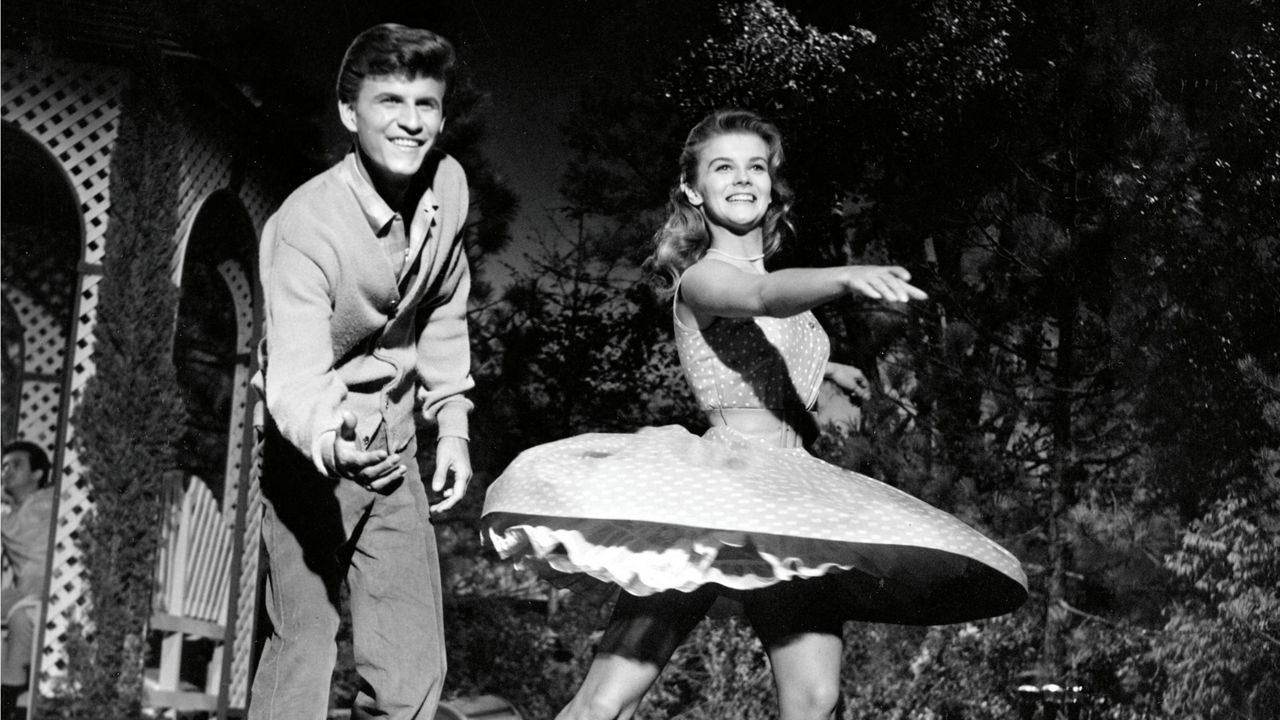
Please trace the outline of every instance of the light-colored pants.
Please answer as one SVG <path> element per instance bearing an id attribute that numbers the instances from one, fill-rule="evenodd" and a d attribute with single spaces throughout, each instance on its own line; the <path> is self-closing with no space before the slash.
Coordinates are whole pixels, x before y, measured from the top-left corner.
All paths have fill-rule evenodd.
<path id="1" fill-rule="evenodd" d="M 355 663 L 362 685 L 353 709 L 353 718 L 382 717 L 404 720 L 433 719 L 443 683 L 445 664 L 440 578 L 436 542 L 413 443 L 400 454 L 409 471 L 403 482 L 385 495 L 369 491 L 351 481 L 334 481 L 318 475 L 310 462 L 269 427 L 262 447 L 263 539 L 268 555 L 267 608 L 273 629 L 256 673 L 249 708 L 249 720 L 320 720 L 327 717 L 330 682 L 336 658 L 335 636 L 339 627 L 339 587 L 345 579 L 349 589 Z"/>
<path id="2" fill-rule="evenodd" d="M 2 662 L 0 662 L 0 682 L 8 686 L 25 687 L 29 684 L 33 647 L 35 641 L 36 627 L 41 609 L 38 597 L 31 595 L 22 596 L 15 592 L 8 592 L 4 598 L 3 609 L 6 625 Z"/>

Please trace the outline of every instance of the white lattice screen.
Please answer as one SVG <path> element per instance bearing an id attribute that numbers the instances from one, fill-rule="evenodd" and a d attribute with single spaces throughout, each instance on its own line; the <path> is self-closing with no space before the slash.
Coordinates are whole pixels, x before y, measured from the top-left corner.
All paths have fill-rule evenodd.
<path id="1" fill-rule="evenodd" d="M 249 391 L 249 356 L 253 335 L 253 321 L 252 290 L 248 276 L 238 262 L 228 259 L 217 266 L 218 272 L 225 282 L 235 305 L 237 332 L 236 350 L 238 357 L 233 384 L 233 389 L 223 504 L 227 517 L 233 517 L 238 504 L 238 495 L 243 461 L 242 452 L 247 418 Z"/>
<path id="2" fill-rule="evenodd" d="M 90 508 L 68 418 L 81 397 L 85 383 L 93 373 L 93 332 L 97 316 L 98 293 L 109 204 L 109 163 L 120 114 L 120 95 L 127 78 L 122 69 L 47 57 L 34 57 L 7 50 L 3 54 L 3 94 L 1 118 L 29 134 L 49 150 L 71 179 L 83 217 L 84 243 L 80 271 L 76 279 L 69 344 L 56 342 L 44 323 L 34 321 L 35 312 L 12 292 L 7 294 L 28 328 L 27 349 L 37 355 L 27 360 L 27 370 L 48 365 L 49 387 L 23 382 L 22 423 L 45 423 L 49 429 L 28 435 L 53 447 L 61 437 L 60 498 L 50 573 L 51 583 L 40 665 L 42 693 L 50 693 L 66 669 L 65 644 L 70 624 L 83 619 L 87 600 L 75 537 L 84 515 Z M 244 512 L 238 616 L 230 677 L 230 708 L 245 707 L 256 609 L 260 517 L 258 487 L 245 462 L 246 423 L 252 408 L 247 382 L 252 366 L 245 362 L 237 366 L 227 465 L 228 507 Z M 230 183 L 236 147 L 234 133 L 185 127 L 179 205 L 180 227 L 188 228 L 203 199 Z M 242 267 L 219 267 L 236 303 L 239 353 L 247 359 L 253 348 L 253 281 Z M 257 231 L 277 203 L 264 189 L 267 185 L 250 171 L 236 191 Z M 243 507 L 237 507 L 237 490 L 244 479 L 250 480 Z"/>
<path id="3" fill-rule="evenodd" d="M 244 443 L 252 412 L 250 380 L 254 334 L 253 289 L 251 280 L 239 263 L 226 260 L 217 267 L 225 281 L 235 304 L 237 325 L 237 351 L 240 359 L 237 363 L 234 382 L 224 501 L 227 518 L 235 518 L 239 502 L 241 479 L 247 480 L 243 538 L 236 619 L 228 687 L 228 706 L 234 708 L 245 708 L 250 681 L 249 673 L 256 613 L 259 544 L 261 520 L 260 499 L 256 473 L 244 472 Z"/>
<path id="4" fill-rule="evenodd" d="M 278 207 L 280 199 L 274 198 L 257 177 L 251 175 L 245 179 L 240 194 L 240 198 L 252 220 L 256 235 L 260 238 L 262 229 L 270 215 Z"/>
<path id="5" fill-rule="evenodd" d="M 0 118 L 26 132 L 47 148 L 71 179 L 84 220 L 84 247 L 81 262 L 90 267 L 101 264 L 109 194 L 108 184 L 110 147 L 116 138 L 120 92 L 125 78 L 118 69 L 48 58 L 36 58 L 5 50 L 2 57 L 2 99 L 0 103 Z M 80 273 L 71 336 L 72 362 L 57 369 L 57 374 L 69 386 L 69 396 L 58 398 L 57 433 L 61 435 L 60 492 L 50 574 L 51 578 L 40 663 L 41 693 L 52 692 L 52 681 L 66 673 L 65 643 L 70 623 L 82 618 L 85 599 L 79 550 L 73 538 L 89 505 L 83 481 L 83 469 L 73 448 L 72 430 L 66 422 L 93 371 L 92 344 L 99 276 L 91 271 Z"/>
<path id="6" fill-rule="evenodd" d="M 233 531 L 238 513 L 242 511 L 244 532 L 239 538 L 240 570 L 238 578 L 238 597 L 233 599 L 237 611 L 232 643 L 228 684 L 228 707 L 234 710 L 245 708 L 247 703 L 257 606 L 258 557 L 260 548 L 260 500 L 256 478 L 244 464 L 246 432 L 252 411 L 250 380 L 254 333 L 254 305 L 253 280 L 239 261 L 227 260 L 216 266 L 235 305 L 237 361 L 233 383 L 223 500 L 224 516 Z M 187 134 L 182 161 L 183 174 L 179 195 L 182 227 L 190 227 L 196 222 L 205 200 L 231 182 L 236 151 L 234 136 L 221 128 L 200 128 Z M 257 184 L 247 182 L 238 195 L 244 209 L 270 206 L 272 201 L 257 194 Z M 226 248 L 235 247 L 242 238 L 223 238 Z M 240 487 L 246 480 L 245 503 L 240 507 Z M 185 252 L 185 237 L 178 252 Z"/>
<path id="7" fill-rule="evenodd" d="M 65 324 L 47 307 L 41 305 L 19 285 L 11 284 L 4 288 L 5 297 L 11 305 L 23 329 L 24 341 L 23 376 L 20 391 L 18 437 L 34 442 L 44 448 L 56 447 L 62 389 L 62 373 L 67 345 Z"/>

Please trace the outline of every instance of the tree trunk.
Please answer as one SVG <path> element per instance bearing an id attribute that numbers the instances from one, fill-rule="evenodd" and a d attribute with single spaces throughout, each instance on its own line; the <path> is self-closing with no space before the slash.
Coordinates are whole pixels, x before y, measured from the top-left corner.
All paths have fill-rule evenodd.
<path id="1" fill-rule="evenodd" d="M 1067 572 L 1070 561 L 1066 523 L 1069 504 L 1074 493 L 1072 468 L 1076 455 L 1072 430 L 1075 367 L 1074 346 L 1076 303 L 1075 292 L 1067 292 L 1055 317 L 1058 328 L 1057 360 L 1053 375 L 1052 417 L 1053 453 L 1050 476 L 1050 504 L 1048 522 L 1048 569 L 1046 614 L 1041 662 L 1047 677 L 1060 678 L 1065 658 Z"/>

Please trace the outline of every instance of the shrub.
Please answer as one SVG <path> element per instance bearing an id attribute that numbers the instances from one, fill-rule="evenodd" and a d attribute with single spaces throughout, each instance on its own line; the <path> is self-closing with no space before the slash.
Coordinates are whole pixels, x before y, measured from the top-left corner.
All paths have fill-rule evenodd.
<path id="1" fill-rule="evenodd" d="M 139 716 L 143 689 L 142 660 L 146 645 L 143 633 L 150 609 L 164 474 L 176 470 L 175 448 L 184 415 L 171 356 L 178 293 L 168 277 L 177 223 L 178 158 L 174 94 L 168 84 L 159 52 L 147 51 L 134 71 L 123 104 L 120 133 L 111 157 L 111 219 L 107 229 L 95 345 L 96 372 L 86 385 L 82 402 L 73 418 L 93 509 L 85 517 L 77 539 L 81 546 L 90 602 L 85 623 L 74 628 L 68 640 L 67 696 L 51 706 L 51 712 L 73 720 L 123 720 Z"/>

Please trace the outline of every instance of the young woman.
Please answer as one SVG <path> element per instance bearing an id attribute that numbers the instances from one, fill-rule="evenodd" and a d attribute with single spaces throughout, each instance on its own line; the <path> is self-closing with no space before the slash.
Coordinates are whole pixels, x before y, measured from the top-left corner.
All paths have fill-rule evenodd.
<path id="1" fill-rule="evenodd" d="M 1011 612 L 1026 598 L 1025 575 L 1015 557 L 955 518 L 885 484 L 811 457 L 802 447 L 817 433 L 810 412 L 824 377 L 853 391 L 858 372 L 828 361 L 829 340 L 809 309 L 851 293 L 892 303 L 925 299 L 903 267 L 857 266 L 767 271 L 763 263 L 782 243 L 792 196 L 779 172 L 783 157 L 779 130 L 750 112 L 729 109 L 708 116 L 692 130 L 682 152 L 680 183 L 672 193 L 670 217 L 656 235 L 650 267 L 670 277 L 677 348 L 686 377 L 713 427 L 700 438 L 679 427 L 646 428 L 635 434 L 587 434 L 524 451 L 488 490 L 484 516 L 488 537 L 501 554 L 541 566 L 569 583 L 589 577 L 623 588 L 584 684 L 559 717 L 566 719 L 629 718 L 679 644 L 720 596 L 738 601 L 771 659 L 782 720 L 832 717 L 838 701 L 842 624 L 847 620 L 929 624 L 958 622 Z"/>

